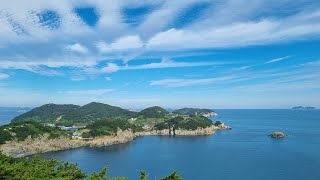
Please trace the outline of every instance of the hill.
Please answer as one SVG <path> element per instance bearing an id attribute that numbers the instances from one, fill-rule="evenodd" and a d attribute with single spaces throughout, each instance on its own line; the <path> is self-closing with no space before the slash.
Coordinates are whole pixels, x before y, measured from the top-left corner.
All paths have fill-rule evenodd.
<path id="1" fill-rule="evenodd" d="M 145 118 L 165 118 L 169 113 L 169 112 L 162 108 L 158 106 L 152 106 L 154 107 L 150 107 L 143 110 L 138 113 L 139 116 L 143 116 Z"/>
<path id="2" fill-rule="evenodd" d="M 173 113 L 181 115 L 203 115 L 214 116 L 214 114 L 216 114 L 213 110 L 207 109 L 191 108 L 184 108 L 180 109 L 173 111 Z M 210 115 L 211 114 L 213 115 Z"/>
<path id="3" fill-rule="evenodd" d="M 71 105 L 66 105 L 48 104 L 35 108 L 30 111 L 19 116 L 13 119 L 12 122 L 31 121 L 39 122 L 44 123 L 52 123 L 62 125 L 70 125 L 79 124 L 86 125 L 100 119 L 108 118 L 123 117 L 128 118 L 136 115 L 138 113 L 122 109 L 122 108 L 101 103 L 93 102 L 83 106 Z"/>
<path id="4" fill-rule="evenodd" d="M 93 102 L 86 105 L 82 106 L 67 113 L 62 117 L 61 122 L 78 123 L 89 123 L 93 122 L 97 120 L 109 118 L 127 118 L 135 116 L 138 113 L 123 109 L 119 107 L 113 106 L 106 104 L 94 102 Z"/>
<path id="5" fill-rule="evenodd" d="M 79 108 L 80 106 L 68 104 L 63 105 L 51 104 L 47 104 L 33 109 L 25 113 L 18 116 L 12 120 L 12 122 L 31 121 L 41 122 L 46 123 L 53 122 L 61 116 L 65 114 L 66 114 L 72 110 Z"/>

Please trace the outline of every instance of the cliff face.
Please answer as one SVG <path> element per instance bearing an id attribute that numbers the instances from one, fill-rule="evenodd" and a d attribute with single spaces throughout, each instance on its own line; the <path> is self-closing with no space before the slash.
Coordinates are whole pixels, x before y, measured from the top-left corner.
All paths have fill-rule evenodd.
<path id="1" fill-rule="evenodd" d="M 43 136 L 33 139 L 29 137 L 25 140 L 20 142 L 14 141 L 7 142 L 7 143 L 0 146 L 0 151 L 3 151 L 4 154 L 14 157 L 20 157 L 34 154 L 39 153 L 69 149 L 76 148 L 84 146 L 97 147 L 106 146 L 116 144 L 125 143 L 132 140 L 137 136 L 152 135 L 170 135 L 168 129 L 139 132 L 134 133 L 132 130 L 123 130 L 125 131 L 119 129 L 116 136 L 104 136 L 95 138 L 88 140 L 74 139 L 70 139 L 66 137 L 62 137 L 54 139 L 49 139 L 49 134 L 44 134 Z M 221 126 L 212 126 L 205 128 L 199 128 L 195 130 L 188 130 L 176 129 L 176 135 L 179 136 L 206 135 L 213 134 L 217 130 L 230 129 L 230 127 L 223 125 Z"/>
<path id="2" fill-rule="evenodd" d="M 88 145 L 92 147 L 97 147 L 106 146 L 110 145 L 117 144 L 125 143 L 134 139 L 137 136 L 130 130 L 126 130 L 124 131 L 120 130 L 119 129 L 116 136 L 104 136 L 96 138 L 90 141 L 88 141 Z"/>
<path id="3" fill-rule="evenodd" d="M 209 126 L 211 127 L 203 128 L 198 128 L 195 130 L 190 130 L 176 129 L 175 132 L 177 136 L 181 136 L 196 135 L 206 135 L 213 134 L 215 131 L 216 130 L 220 129 L 214 126 Z M 139 136 L 146 135 L 170 135 L 169 130 L 170 129 L 165 129 L 161 130 L 156 130 L 141 132 L 135 134 Z"/>
<path id="4" fill-rule="evenodd" d="M 54 139 L 49 139 L 49 134 L 45 134 L 37 138 L 33 138 L 33 139 L 29 136 L 28 138 L 23 141 L 13 141 L 7 142 L 7 143 L 0 146 L 0 151 L 2 151 L 7 155 L 14 157 L 20 157 L 34 154 L 39 153 L 62 150 L 67 149 L 75 148 L 83 146 L 87 143 L 86 142 L 81 140 L 70 140 L 69 138 L 63 137 L 58 138 Z"/>

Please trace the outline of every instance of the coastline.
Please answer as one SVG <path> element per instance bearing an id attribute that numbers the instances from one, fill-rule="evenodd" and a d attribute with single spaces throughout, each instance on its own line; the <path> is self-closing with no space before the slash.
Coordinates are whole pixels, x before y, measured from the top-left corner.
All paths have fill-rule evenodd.
<path id="1" fill-rule="evenodd" d="M 134 140 L 137 137 L 152 135 L 158 135 L 167 136 L 171 135 L 168 129 L 160 130 L 155 130 L 139 132 L 134 132 L 131 130 L 123 130 L 119 129 L 115 136 L 103 136 L 94 138 L 90 140 L 75 139 L 71 139 L 66 137 L 61 137 L 53 139 L 50 139 L 48 134 L 45 134 L 39 137 L 35 138 L 28 137 L 25 141 L 10 141 L 5 144 L 0 145 L 0 151 L 9 156 L 17 158 L 31 155 L 41 153 L 71 149 L 88 146 L 89 147 L 100 147 L 124 143 Z M 218 130 L 227 130 L 232 128 L 224 125 L 222 126 L 216 126 L 212 125 L 212 126 L 204 128 L 198 128 L 195 130 L 188 130 L 176 129 L 176 136 L 194 136 L 209 135 L 213 134 Z"/>

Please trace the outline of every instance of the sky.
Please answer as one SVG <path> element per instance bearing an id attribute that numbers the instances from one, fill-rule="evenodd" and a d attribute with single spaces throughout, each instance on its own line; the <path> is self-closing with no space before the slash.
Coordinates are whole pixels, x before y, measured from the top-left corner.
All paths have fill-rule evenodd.
<path id="1" fill-rule="evenodd" d="M 168 108 L 194 107 L 209 108 L 288 108 L 298 105 L 320 107 L 320 0 L 253 0 L 249 2 L 245 0 L 121 0 L 114 1 L 100 0 L 34 0 L 30 1 L 12 0 L 1 0 L 0 5 L 0 106 L 24 106 L 33 107 L 48 103 L 83 105 L 90 102 L 100 102 L 127 108 L 141 108 L 157 105 Z"/>

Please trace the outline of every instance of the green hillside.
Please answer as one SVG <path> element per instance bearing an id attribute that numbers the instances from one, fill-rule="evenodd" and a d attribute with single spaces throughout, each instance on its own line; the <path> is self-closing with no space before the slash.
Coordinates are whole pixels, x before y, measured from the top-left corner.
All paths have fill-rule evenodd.
<path id="1" fill-rule="evenodd" d="M 215 111 L 208 109 L 191 108 L 183 108 L 181 109 L 180 109 L 173 111 L 173 113 L 181 115 L 194 115 L 198 114 L 199 115 L 203 113 L 210 113 Z"/>
<path id="2" fill-rule="evenodd" d="M 52 123 L 62 125 L 72 125 L 77 124 L 86 125 L 91 123 L 97 120 L 102 119 L 120 117 L 127 118 L 132 117 L 137 115 L 137 113 L 126 110 L 119 107 L 109 105 L 101 103 L 93 102 L 83 106 L 71 105 L 66 105 L 48 104 L 35 108 L 30 111 L 19 116 L 13 119 L 12 122 L 31 121 L 39 122 L 44 123 Z"/>
<path id="3" fill-rule="evenodd" d="M 13 119 L 12 122 L 30 121 L 43 122 L 53 122 L 61 116 L 71 111 L 72 110 L 79 108 L 80 106 L 68 104 L 64 105 L 51 104 L 47 104 L 33 109 Z"/>
<path id="4" fill-rule="evenodd" d="M 194 116 L 186 117 L 178 116 L 173 118 L 172 118 L 163 122 L 159 123 L 154 126 L 155 129 L 159 130 L 166 129 L 170 126 L 174 126 L 173 125 L 178 129 L 193 130 L 197 129 L 198 127 L 205 128 L 213 125 L 213 122 L 209 119 L 207 117 L 201 116 Z"/>
<path id="5" fill-rule="evenodd" d="M 59 129 L 59 128 L 44 126 L 41 124 L 37 122 L 31 121 L 25 121 L 21 122 L 14 122 L 6 125 L 0 126 L 0 144 L 4 144 L 7 141 L 13 140 L 15 139 L 19 141 L 25 140 L 29 135 L 33 138 L 37 137 L 42 134 L 47 133 L 51 136 L 48 137 L 54 138 L 59 137 L 63 135 L 67 136 L 67 132 Z"/>
<path id="6" fill-rule="evenodd" d="M 97 120 L 109 118 L 119 118 L 119 117 L 123 118 L 127 118 L 135 116 L 137 113 L 123 109 L 119 107 L 109 105 L 101 103 L 93 102 L 86 105 L 80 107 L 69 112 L 65 114 L 61 120 L 61 122 L 68 123 L 91 123 Z"/>
<path id="7" fill-rule="evenodd" d="M 86 127 L 86 130 L 90 130 L 87 132 L 83 133 L 82 137 L 89 138 L 89 137 L 93 137 L 109 135 L 115 135 L 118 129 L 126 130 L 129 129 L 133 130 L 134 132 L 143 130 L 141 127 L 131 123 L 126 119 L 120 119 L 115 118 L 113 119 L 108 119 L 98 120 L 91 124 Z"/>
<path id="8" fill-rule="evenodd" d="M 152 106 L 154 107 L 150 107 L 143 110 L 139 112 L 139 116 L 141 116 L 145 118 L 165 118 L 169 113 L 169 112 L 162 108 L 158 106 Z"/>

